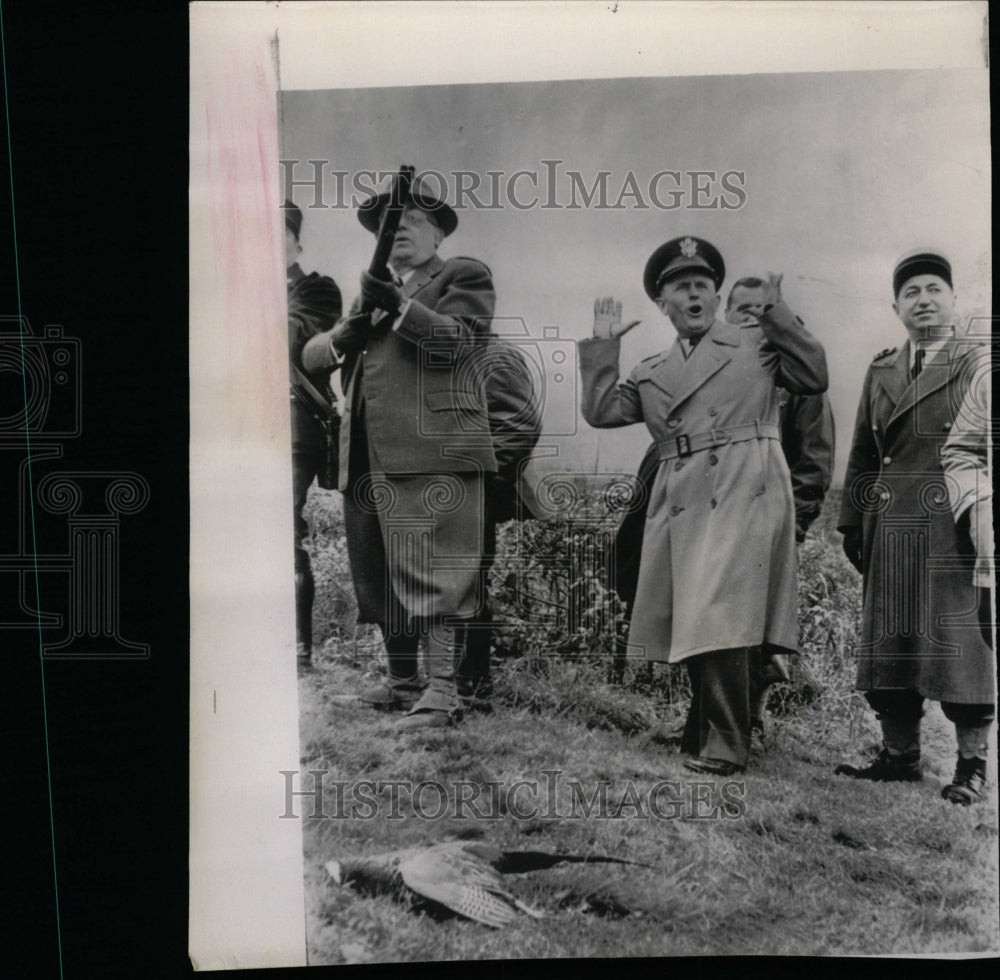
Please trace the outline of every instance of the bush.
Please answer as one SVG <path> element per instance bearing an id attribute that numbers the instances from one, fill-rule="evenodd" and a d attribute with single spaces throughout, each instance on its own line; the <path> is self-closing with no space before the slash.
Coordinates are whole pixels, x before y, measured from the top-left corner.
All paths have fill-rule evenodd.
<path id="1" fill-rule="evenodd" d="M 592 722 L 628 731 L 641 727 L 637 719 L 649 719 L 648 703 L 658 708 L 686 702 L 690 695 L 686 669 L 679 665 L 616 661 L 616 646 L 627 630 L 624 605 L 608 584 L 609 550 L 619 521 L 609 494 L 580 490 L 582 504 L 568 517 L 507 523 L 498 528 L 498 553 L 490 582 L 495 623 L 493 649 L 499 699 L 541 711 L 573 711 Z M 840 491 L 830 492 L 822 514 L 799 549 L 799 611 L 801 656 L 789 658 L 790 683 L 772 687 L 768 708 L 772 714 L 791 719 L 809 711 L 811 724 L 854 727 L 865 706 L 854 692 L 853 648 L 857 642 L 861 600 L 860 578 L 843 557 L 835 527 Z M 344 643 L 360 636 L 345 544 L 341 494 L 313 488 L 305 511 L 312 531 L 307 541 L 316 580 L 315 631 L 317 648 L 327 641 L 345 653 Z M 361 629 L 364 651 L 382 651 L 374 629 Z M 644 708 L 631 695 L 646 699 Z"/>

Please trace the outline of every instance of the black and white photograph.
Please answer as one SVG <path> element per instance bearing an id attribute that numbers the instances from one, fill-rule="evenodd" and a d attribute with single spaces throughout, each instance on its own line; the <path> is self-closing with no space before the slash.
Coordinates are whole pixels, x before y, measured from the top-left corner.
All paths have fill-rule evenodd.
<path id="1" fill-rule="evenodd" d="M 993 518 L 991 162 L 987 4 L 651 4 L 623 3 L 191 5 L 191 529 L 190 956 L 195 969 L 571 958 L 707 956 L 995 956 L 1000 950 L 997 864 L 995 578 Z"/>

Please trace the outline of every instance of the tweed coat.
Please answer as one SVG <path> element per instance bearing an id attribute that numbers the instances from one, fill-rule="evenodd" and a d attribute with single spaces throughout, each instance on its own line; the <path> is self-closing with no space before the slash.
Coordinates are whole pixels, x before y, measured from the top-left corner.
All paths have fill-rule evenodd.
<path id="1" fill-rule="evenodd" d="M 344 359 L 345 411 L 341 426 L 340 487 L 349 498 L 345 505 L 349 554 L 361 621 L 387 622 L 397 601 L 407 616 L 424 619 L 444 615 L 471 616 L 479 606 L 479 573 L 483 548 L 483 474 L 497 472 L 484 396 L 463 370 L 463 352 L 472 338 L 488 334 L 496 300 L 488 268 L 474 259 L 456 258 L 443 261 L 436 255 L 412 274 L 402 289 L 411 302 L 397 324 L 387 315 L 366 332 L 364 349 L 351 348 Z"/>
<path id="2" fill-rule="evenodd" d="M 686 361 L 679 343 L 667 352 L 645 359 L 619 384 L 619 340 L 591 339 L 579 343 L 583 417 L 594 427 L 613 427 L 644 421 L 661 451 L 647 513 L 629 643 L 629 655 L 674 663 L 699 653 L 766 644 L 787 651 L 797 651 L 795 520 L 789 472 L 778 437 L 779 385 L 795 393 L 820 393 L 828 386 L 824 350 L 783 302 L 766 312 L 759 328 L 738 328 L 716 320 Z M 715 445 L 670 458 L 686 437 L 694 444 L 715 429 Z"/>
<path id="3" fill-rule="evenodd" d="M 838 528 L 843 533 L 859 529 L 862 535 L 863 608 L 856 688 L 862 691 L 907 689 L 941 702 L 988 703 L 996 698 L 995 659 L 980 632 L 977 616 L 979 593 L 973 585 L 974 551 L 967 535 L 958 534 L 941 453 L 983 351 L 980 345 L 954 338 L 926 360 L 917 380 L 910 381 L 909 340 L 901 349 L 882 353 L 869 367 L 861 395 L 847 471 Z"/>

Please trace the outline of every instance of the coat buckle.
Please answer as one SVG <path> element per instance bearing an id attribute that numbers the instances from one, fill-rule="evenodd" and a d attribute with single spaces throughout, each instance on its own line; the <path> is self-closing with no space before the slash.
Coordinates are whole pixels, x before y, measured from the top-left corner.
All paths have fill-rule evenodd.
<path id="1" fill-rule="evenodd" d="M 690 440 L 689 435 L 681 435 L 676 438 L 677 455 L 680 457 L 686 457 L 692 455 Z"/>

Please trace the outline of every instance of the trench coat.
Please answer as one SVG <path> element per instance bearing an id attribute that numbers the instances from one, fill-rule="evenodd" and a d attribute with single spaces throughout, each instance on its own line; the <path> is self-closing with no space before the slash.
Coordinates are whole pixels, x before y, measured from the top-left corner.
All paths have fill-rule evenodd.
<path id="1" fill-rule="evenodd" d="M 397 626 L 394 609 L 412 618 L 472 615 L 480 605 L 479 588 L 483 546 L 484 474 L 496 473 L 497 467 L 491 441 L 487 405 L 480 387 L 470 382 L 461 353 L 473 338 L 488 335 L 496 297 L 488 267 L 473 259 L 434 257 L 416 269 L 401 289 L 410 301 L 400 317 L 384 316 L 366 331 L 363 350 L 354 345 L 344 356 L 342 379 L 346 384 L 341 440 L 339 485 L 345 494 L 345 521 L 350 562 L 361 621 Z"/>
<path id="2" fill-rule="evenodd" d="M 869 367 L 861 395 L 846 476 L 838 528 L 843 534 L 858 529 L 862 536 L 863 606 L 856 689 L 863 691 L 907 689 L 933 700 L 975 704 L 991 702 L 996 698 L 995 658 L 981 635 L 977 613 L 980 594 L 973 584 L 975 553 L 967 534 L 958 534 L 941 453 L 982 353 L 981 345 L 954 339 L 926 360 L 917 380 L 910 381 L 909 340 L 902 348 L 880 354 Z"/>
<path id="3" fill-rule="evenodd" d="M 957 524 L 976 504 L 990 502 L 993 496 L 989 452 L 990 435 L 988 421 L 992 416 L 991 368 L 985 347 L 979 360 L 974 379 L 963 399 L 941 452 L 941 460 L 949 494 L 953 514 Z M 992 508 L 988 507 L 980 509 L 981 519 L 986 522 L 987 529 L 983 536 L 987 543 L 987 554 L 977 553 L 972 583 L 979 588 L 990 589 L 993 585 L 993 553 L 995 549 L 992 524 Z"/>
<path id="4" fill-rule="evenodd" d="M 620 385 L 618 339 L 590 339 L 579 343 L 583 416 L 594 427 L 615 427 L 645 420 L 661 455 L 647 511 L 628 653 L 652 660 L 677 662 L 700 653 L 767 644 L 779 651 L 797 652 L 795 518 L 789 472 L 779 441 L 779 386 L 800 394 L 820 393 L 827 388 L 825 351 L 783 302 L 766 312 L 757 328 L 738 328 L 716 320 L 686 361 L 679 342 L 665 352 L 642 361 Z M 691 446 L 690 456 L 677 454 Z"/>

